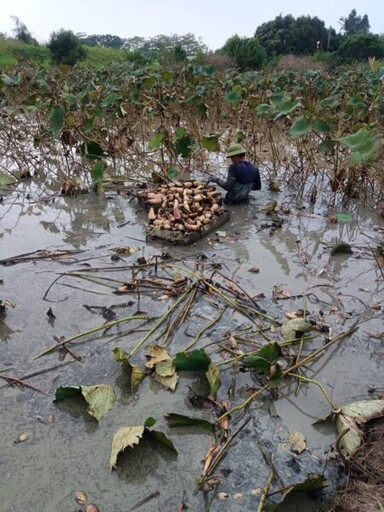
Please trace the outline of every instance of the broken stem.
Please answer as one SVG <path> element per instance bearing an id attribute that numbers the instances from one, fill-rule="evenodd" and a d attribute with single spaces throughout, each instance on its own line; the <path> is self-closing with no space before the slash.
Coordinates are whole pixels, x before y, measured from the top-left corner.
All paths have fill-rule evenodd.
<path id="1" fill-rule="evenodd" d="M 340 334 L 318 349 L 292 366 L 282 372 L 282 377 L 286 376 L 294 370 L 303 366 L 312 361 L 323 352 L 332 345 L 346 337 L 350 335 L 357 330 L 357 321 L 349 330 L 345 332 Z M 231 408 L 221 415 L 216 421 L 219 422 L 223 418 L 236 412 L 244 408 L 248 405 L 258 396 L 264 391 L 269 388 L 269 382 L 253 393 L 245 400 L 240 404 Z"/>
<path id="2" fill-rule="evenodd" d="M 5 380 L 10 384 L 15 384 L 19 386 L 26 387 L 35 391 L 37 391 L 43 394 L 48 394 L 44 391 L 38 388 L 28 384 L 22 380 L 12 377 L 6 375 L 0 374 L 0 378 Z"/>
<path id="3" fill-rule="evenodd" d="M 199 331 L 195 338 L 183 351 L 183 352 L 187 352 L 189 350 L 196 344 L 197 344 L 200 339 L 205 332 L 209 330 L 218 322 L 219 322 L 223 315 L 225 311 L 226 307 L 224 307 L 219 313 L 216 318 L 209 323 L 209 324 Z"/>
<path id="4" fill-rule="evenodd" d="M 144 316 L 129 316 L 131 317 L 126 317 L 102 324 L 102 325 L 86 331 L 80 333 L 71 337 L 67 338 L 53 346 L 45 350 L 36 356 L 35 359 L 37 359 L 49 353 L 59 349 L 62 346 L 69 342 L 73 342 L 75 340 L 90 334 L 92 334 L 101 330 L 108 329 L 114 326 L 127 321 L 134 320 L 151 320 L 157 317 L 152 318 Z"/>
<path id="5" fill-rule="evenodd" d="M 250 415 L 237 430 L 232 434 L 221 448 L 214 460 L 211 463 L 207 469 L 203 477 L 200 481 L 196 490 L 197 490 L 201 487 L 203 483 L 210 475 L 215 469 L 225 454 L 229 446 L 235 438 L 243 429 L 247 425 L 251 419 Z"/>
<path id="6" fill-rule="evenodd" d="M 179 305 L 183 301 L 190 291 L 191 287 L 189 287 L 187 291 L 177 300 L 159 320 L 155 325 L 139 342 L 130 352 L 129 357 L 132 357 L 134 353 L 138 351 L 140 348 L 148 339 L 166 320 L 169 316 Z"/>
<path id="7" fill-rule="evenodd" d="M 270 473 L 267 482 L 263 490 L 259 504 L 257 511 L 258 512 L 262 512 L 264 507 L 265 502 L 274 477 L 274 472 L 271 468 Z"/>

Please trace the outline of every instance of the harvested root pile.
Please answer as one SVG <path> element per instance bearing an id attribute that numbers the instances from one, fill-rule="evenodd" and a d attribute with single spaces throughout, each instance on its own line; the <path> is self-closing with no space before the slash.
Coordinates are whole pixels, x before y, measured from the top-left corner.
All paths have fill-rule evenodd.
<path id="1" fill-rule="evenodd" d="M 350 470 L 348 482 L 346 486 L 335 499 L 330 508 L 330 512 L 378 512 L 384 504 L 384 454 L 382 449 L 384 441 L 384 419 L 380 419 L 368 424 L 365 434 L 364 442 L 350 462 Z"/>
<path id="2" fill-rule="evenodd" d="M 221 193 L 214 188 L 197 181 L 188 181 L 186 182 L 174 182 L 163 184 L 159 187 L 155 189 L 138 191 L 137 195 L 139 202 L 149 208 L 148 217 L 149 225 L 161 229 L 181 233 L 196 232 L 200 231 L 203 227 L 212 223 L 226 212 L 220 205 Z"/>

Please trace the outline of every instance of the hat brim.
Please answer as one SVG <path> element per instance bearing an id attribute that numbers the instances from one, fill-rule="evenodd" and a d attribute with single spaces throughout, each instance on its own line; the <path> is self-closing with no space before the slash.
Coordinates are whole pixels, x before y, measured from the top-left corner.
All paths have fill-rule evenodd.
<path id="1" fill-rule="evenodd" d="M 245 154 L 245 151 L 238 151 L 231 153 L 227 153 L 226 158 L 231 158 L 231 157 Z"/>

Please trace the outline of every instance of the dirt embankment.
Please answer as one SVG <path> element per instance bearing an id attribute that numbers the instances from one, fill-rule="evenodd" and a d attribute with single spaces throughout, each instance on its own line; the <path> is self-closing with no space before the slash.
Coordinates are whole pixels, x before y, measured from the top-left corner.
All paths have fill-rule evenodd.
<path id="1" fill-rule="evenodd" d="M 354 457 L 349 463 L 347 484 L 340 492 L 331 505 L 329 512 L 379 512 L 384 511 L 384 417 L 379 420 L 376 420 L 367 425 L 364 442 Z"/>

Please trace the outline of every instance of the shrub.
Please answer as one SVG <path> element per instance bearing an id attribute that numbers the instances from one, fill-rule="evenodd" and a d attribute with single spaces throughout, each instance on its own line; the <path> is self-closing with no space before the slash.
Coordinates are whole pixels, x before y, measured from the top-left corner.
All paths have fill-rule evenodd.
<path id="1" fill-rule="evenodd" d="M 86 50 L 81 41 L 72 31 L 62 29 L 58 32 L 55 32 L 51 34 L 50 40 L 47 46 L 51 52 L 52 60 L 54 64 L 62 64 L 71 66 L 86 58 Z"/>

